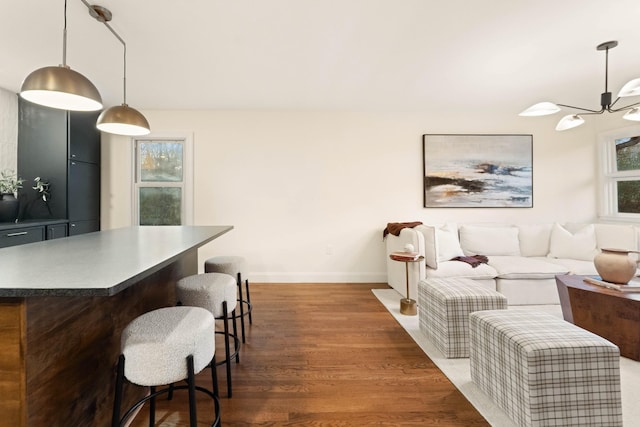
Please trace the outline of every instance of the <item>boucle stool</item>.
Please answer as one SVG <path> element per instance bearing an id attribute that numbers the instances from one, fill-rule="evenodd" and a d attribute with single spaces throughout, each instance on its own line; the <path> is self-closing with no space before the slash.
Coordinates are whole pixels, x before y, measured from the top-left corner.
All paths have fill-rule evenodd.
<path id="1" fill-rule="evenodd" d="M 431 279 L 419 281 L 418 289 L 419 328 L 447 358 L 464 358 L 469 357 L 469 340 L 468 317 L 471 312 L 482 310 L 507 309 L 507 300 L 505 296 L 497 292 L 482 286 L 470 279 L 460 278 L 449 278 L 447 279 Z"/>
<path id="2" fill-rule="evenodd" d="M 194 307 L 169 307 L 155 310 L 144 314 L 131 321 L 123 331 L 121 337 L 121 352 L 118 363 L 115 395 L 112 420 L 112 427 L 124 425 L 133 413 L 146 402 L 150 401 L 150 425 L 155 425 L 155 398 L 162 393 L 171 393 L 177 389 L 187 389 L 189 397 L 190 426 L 197 426 L 195 391 L 201 391 L 214 400 L 215 423 L 211 425 L 220 425 L 220 409 L 216 371 L 212 369 L 213 392 L 195 385 L 195 375 L 211 364 L 215 364 L 215 337 L 211 332 L 215 321 L 213 315 L 205 309 Z M 150 393 L 127 410 L 124 416 L 120 417 L 124 379 L 134 384 L 150 388 Z M 172 384 L 186 379 L 187 386 L 177 386 Z M 160 390 L 155 388 L 162 385 L 171 385 Z"/>
<path id="3" fill-rule="evenodd" d="M 245 285 L 246 299 L 244 299 L 242 285 L 242 272 L 246 270 L 246 261 L 244 257 L 238 256 L 216 256 L 206 260 L 204 264 L 204 269 L 206 273 L 213 272 L 228 274 L 237 278 L 238 294 L 238 301 L 240 304 L 240 312 L 239 316 L 241 322 L 242 342 L 245 343 L 245 326 L 244 317 L 248 316 L 249 320 L 249 324 L 252 324 L 252 307 L 250 296 L 249 280 L 245 278 Z"/>
<path id="4" fill-rule="evenodd" d="M 224 336 L 225 352 L 225 359 L 219 362 L 214 366 L 226 365 L 227 385 L 228 397 L 232 397 L 231 363 L 232 357 L 239 363 L 239 355 L 240 343 L 237 332 L 235 313 L 237 302 L 236 280 L 231 275 L 220 273 L 205 273 L 188 276 L 181 279 L 176 283 L 176 296 L 179 305 L 199 307 L 206 309 L 218 320 L 223 320 L 223 331 L 215 331 L 215 334 L 220 334 Z M 233 335 L 229 331 L 229 320 L 233 320 Z M 232 338 L 234 343 L 234 352 L 230 352 L 230 342 Z"/>
<path id="5" fill-rule="evenodd" d="M 603 338 L 549 314 L 530 310 L 510 310 L 477 311 L 470 315 L 470 367 L 472 381 L 482 390 L 520 426 L 622 426 L 622 416 L 618 347 Z"/>

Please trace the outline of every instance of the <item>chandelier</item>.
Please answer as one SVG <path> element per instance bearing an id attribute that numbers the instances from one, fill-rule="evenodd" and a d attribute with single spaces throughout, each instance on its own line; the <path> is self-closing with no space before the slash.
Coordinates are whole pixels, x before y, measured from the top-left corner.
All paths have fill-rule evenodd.
<path id="1" fill-rule="evenodd" d="M 605 112 L 613 113 L 628 110 L 623 118 L 627 120 L 640 121 L 640 109 L 638 108 L 639 102 L 628 105 L 622 107 L 614 108 L 615 104 L 623 97 L 640 96 L 640 78 L 633 79 L 625 84 L 618 93 L 616 98 L 612 103 L 612 93 L 608 91 L 608 56 L 609 50 L 617 46 L 618 41 L 610 41 L 599 44 L 596 48 L 599 51 L 605 50 L 605 89 L 600 98 L 600 109 L 596 110 L 556 103 L 548 102 L 540 102 L 528 108 L 519 114 L 521 116 L 541 116 L 554 114 L 560 111 L 564 108 L 579 110 L 581 114 L 575 113 L 564 116 L 557 124 L 556 130 L 561 131 L 570 129 L 581 125 L 585 122 L 581 115 L 590 115 L 601 114 Z"/>

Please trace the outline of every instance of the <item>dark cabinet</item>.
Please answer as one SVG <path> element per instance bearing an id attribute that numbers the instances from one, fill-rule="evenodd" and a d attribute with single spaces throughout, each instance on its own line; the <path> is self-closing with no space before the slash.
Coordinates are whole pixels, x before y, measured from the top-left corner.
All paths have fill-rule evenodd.
<path id="1" fill-rule="evenodd" d="M 47 225 L 45 229 L 46 231 L 46 240 L 50 240 L 69 236 L 68 235 L 68 224 L 63 223 L 61 224 Z"/>
<path id="2" fill-rule="evenodd" d="M 47 220 L 41 221 L 35 220 L 33 221 L 26 221 L 22 223 L 8 223 L 0 224 L 0 248 L 13 246 L 65 237 L 68 235 L 68 223 L 64 220 Z"/>
<path id="3" fill-rule="evenodd" d="M 34 104 L 19 98 L 18 161 L 18 173 L 25 181 L 19 194 L 21 209 L 19 220 L 58 219 L 67 219 L 71 222 L 83 222 L 84 226 L 73 228 L 84 232 L 99 231 L 100 209 L 100 133 L 95 126 L 99 112 L 75 112 L 53 109 Z M 31 188 L 37 176 L 49 184 L 50 197 L 46 203 L 41 199 L 41 194 Z M 73 232 L 69 226 L 69 235 L 81 233 Z"/>
<path id="4" fill-rule="evenodd" d="M 41 241 L 45 239 L 45 233 L 44 226 L 35 227 L 15 228 L 13 229 L 0 231 L 0 248 L 8 247 L 12 246 Z"/>

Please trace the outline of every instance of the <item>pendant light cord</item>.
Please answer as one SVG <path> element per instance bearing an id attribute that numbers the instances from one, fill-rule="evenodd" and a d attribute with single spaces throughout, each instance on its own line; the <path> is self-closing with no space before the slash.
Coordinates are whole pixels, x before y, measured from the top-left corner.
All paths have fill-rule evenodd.
<path id="1" fill-rule="evenodd" d="M 63 61 L 62 65 L 66 67 L 67 66 L 66 61 L 67 39 L 67 0 L 65 0 L 64 5 L 64 19 L 63 40 Z"/>

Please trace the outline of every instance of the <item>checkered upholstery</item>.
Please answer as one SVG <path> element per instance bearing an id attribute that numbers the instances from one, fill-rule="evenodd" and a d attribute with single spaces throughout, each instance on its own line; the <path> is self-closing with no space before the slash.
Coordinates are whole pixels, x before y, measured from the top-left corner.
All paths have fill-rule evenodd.
<path id="1" fill-rule="evenodd" d="M 463 278 L 448 278 L 446 279 L 430 279 L 419 282 L 418 286 L 419 328 L 447 358 L 460 358 L 469 357 L 469 344 L 468 317 L 471 312 L 482 310 L 507 309 L 507 300 L 505 296 L 493 290 L 483 287 L 472 280 Z"/>
<path id="2" fill-rule="evenodd" d="M 532 311 L 493 310 L 477 312 L 470 315 L 470 365 L 472 381 L 481 389 L 520 426 L 622 426 L 622 414 L 618 347 L 603 338 L 549 314 Z"/>

